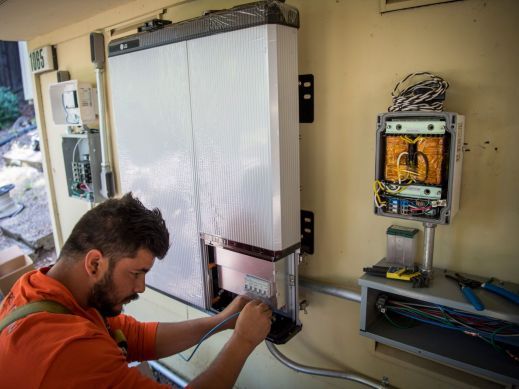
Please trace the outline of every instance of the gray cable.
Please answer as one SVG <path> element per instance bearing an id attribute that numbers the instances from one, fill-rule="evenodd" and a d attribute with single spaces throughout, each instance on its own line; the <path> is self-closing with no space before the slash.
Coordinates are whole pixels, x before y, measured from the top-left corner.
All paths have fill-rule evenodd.
<path id="1" fill-rule="evenodd" d="M 360 291 L 356 290 L 351 290 L 338 286 L 330 284 L 324 283 L 300 276 L 299 279 L 299 286 L 306 289 L 336 297 L 355 302 L 360 303 L 361 299 Z"/>
<path id="2" fill-rule="evenodd" d="M 380 383 L 368 377 L 353 373 L 349 373 L 341 371 L 322 369 L 299 364 L 291 360 L 284 355 L 276 348 L 274 344 L 268 341 L 265 341 L 267 348 L 277 360 L 286 366 L 296 371 L 306 374 L 336 378 L 353 381 L 366 386 L 377 389 L 388 389 L 387 379 L 385 377 Z"/>

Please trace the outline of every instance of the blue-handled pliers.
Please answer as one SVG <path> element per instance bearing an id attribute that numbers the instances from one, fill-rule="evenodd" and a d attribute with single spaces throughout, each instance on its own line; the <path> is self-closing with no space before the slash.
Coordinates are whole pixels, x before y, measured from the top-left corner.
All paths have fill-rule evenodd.
<path id="1" fill-rule="evenodd" d="M 472 290 L 474 288 L 481 287 L 481 282 L 469 279 L 461 276 L 456 272 L 455 275 L 445 274 L 445 277 L 453 280 L 457 282 L 461 290 L 465 297 L 473 306 L 476 310 L 481 311 L 485 309 L 484 305 L 474 293 Z"/>
<path id="2" fill-rule="evenodd" d="M 494 293 L 500 295 L 500 296 L 505 298 L 514 303 L 519 305 L 519 294 L 514 293 L 502 287 L 496 285 L 492 283 L 493 279 L 494 278 L 490 278 L 488 281 L 481 283 L 481 287 L 486 290 Z"/>
<path id="3" fill-rule="evenodd" d="M 458 282 L 459 285 L 463 293 L 469 302 L 471 302 L 476 310 L 483 310 L 484 306 L 475 294 L 473 293 L 472 289 L 480 287 L 486 290 L 494 293 L 500 296 L 505 298 L 514 303 L 519 305 L 519 295 L 512 292 L 506 289 L 496 285 L 492 283 L 492 278 L 487 281 L 483 283 L 479 281 L 463 277 L 456 272 L 454 276 L 447 274 L 445 276 Z"/>

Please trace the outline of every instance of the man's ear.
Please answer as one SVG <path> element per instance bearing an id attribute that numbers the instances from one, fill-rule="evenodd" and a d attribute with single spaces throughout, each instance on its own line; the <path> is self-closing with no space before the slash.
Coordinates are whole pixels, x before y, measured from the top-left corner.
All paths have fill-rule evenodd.
<path id="1" fill-rule="evenodd" d="M 84 260 L 85 270 L 89 277 L 91 277 L 95 280 L 101 279 L 104 275 L 108 267 L 108 263 L 107 258 L 104 257 L 101 251 L 96 249 L 92 249 L 87 252 Z"/>

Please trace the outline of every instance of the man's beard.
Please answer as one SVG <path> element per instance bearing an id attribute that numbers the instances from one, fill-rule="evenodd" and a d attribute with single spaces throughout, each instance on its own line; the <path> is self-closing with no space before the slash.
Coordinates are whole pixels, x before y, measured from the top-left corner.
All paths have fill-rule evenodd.
<path id="1" fill-rule="evenodd" d="M 133 300 L 137 300 L 139 296 L 135 294 L 129 296 L 125 299 L 121 301 L 117 301 L 114 295 L 115 289 L 112 278 L 112 269 L 109 269 L 107 274 L 98 282 L 92 288 L 88 301 L 88 305 L 98 310 L 103 317 L 113 317 L 119 315 L 123 311 L 115 308 L 118 304 L 122 304 L 128 303 Z"/>

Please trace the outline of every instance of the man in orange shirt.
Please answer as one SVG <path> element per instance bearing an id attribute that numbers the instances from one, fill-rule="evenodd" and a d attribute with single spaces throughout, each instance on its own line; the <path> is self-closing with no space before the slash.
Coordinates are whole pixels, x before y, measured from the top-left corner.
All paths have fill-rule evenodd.
<path id="1" fill-rule="evenodd" d="M 4 328 L 0 334 L 0 380 L 2 388 L 146 388 L 165 387 L 142 375 L 136 368 L 128 368 L 128 362 L 162 358 L 178 353 L 195 345 L 205 333 L 234 314 L 241 311 L 237 319 L 229 320 L 220 330 L 234 328 L 233 334 L 218 356 L 207 369 L 188 385 L 192 388 L 232 388 L 247 357 L 269 332 L 272 313 L 266 304 L 239 296 L 223 311 L 215 316 L 175 323 L 141 323 L 122 313 L 123 305 L 137 298 L 145 290 L 145 275 L 153 265 L 155 258 L 163 259 L 169 247 L 169 234 L 159 209 L 149 210 L 130 193 L 119 199 L 108 200 L 86 213 L 76 225 L 62 249 L 56 265 L 25 274 L 6 296 L 0 309 L 0 321 L 18 308 L 37 301 L 53 301 L 63 308 L 62 313 L 38 312 L 27 315 Z M 125 334 L 126 342 L 118 342 L 120 331 Z"/>

